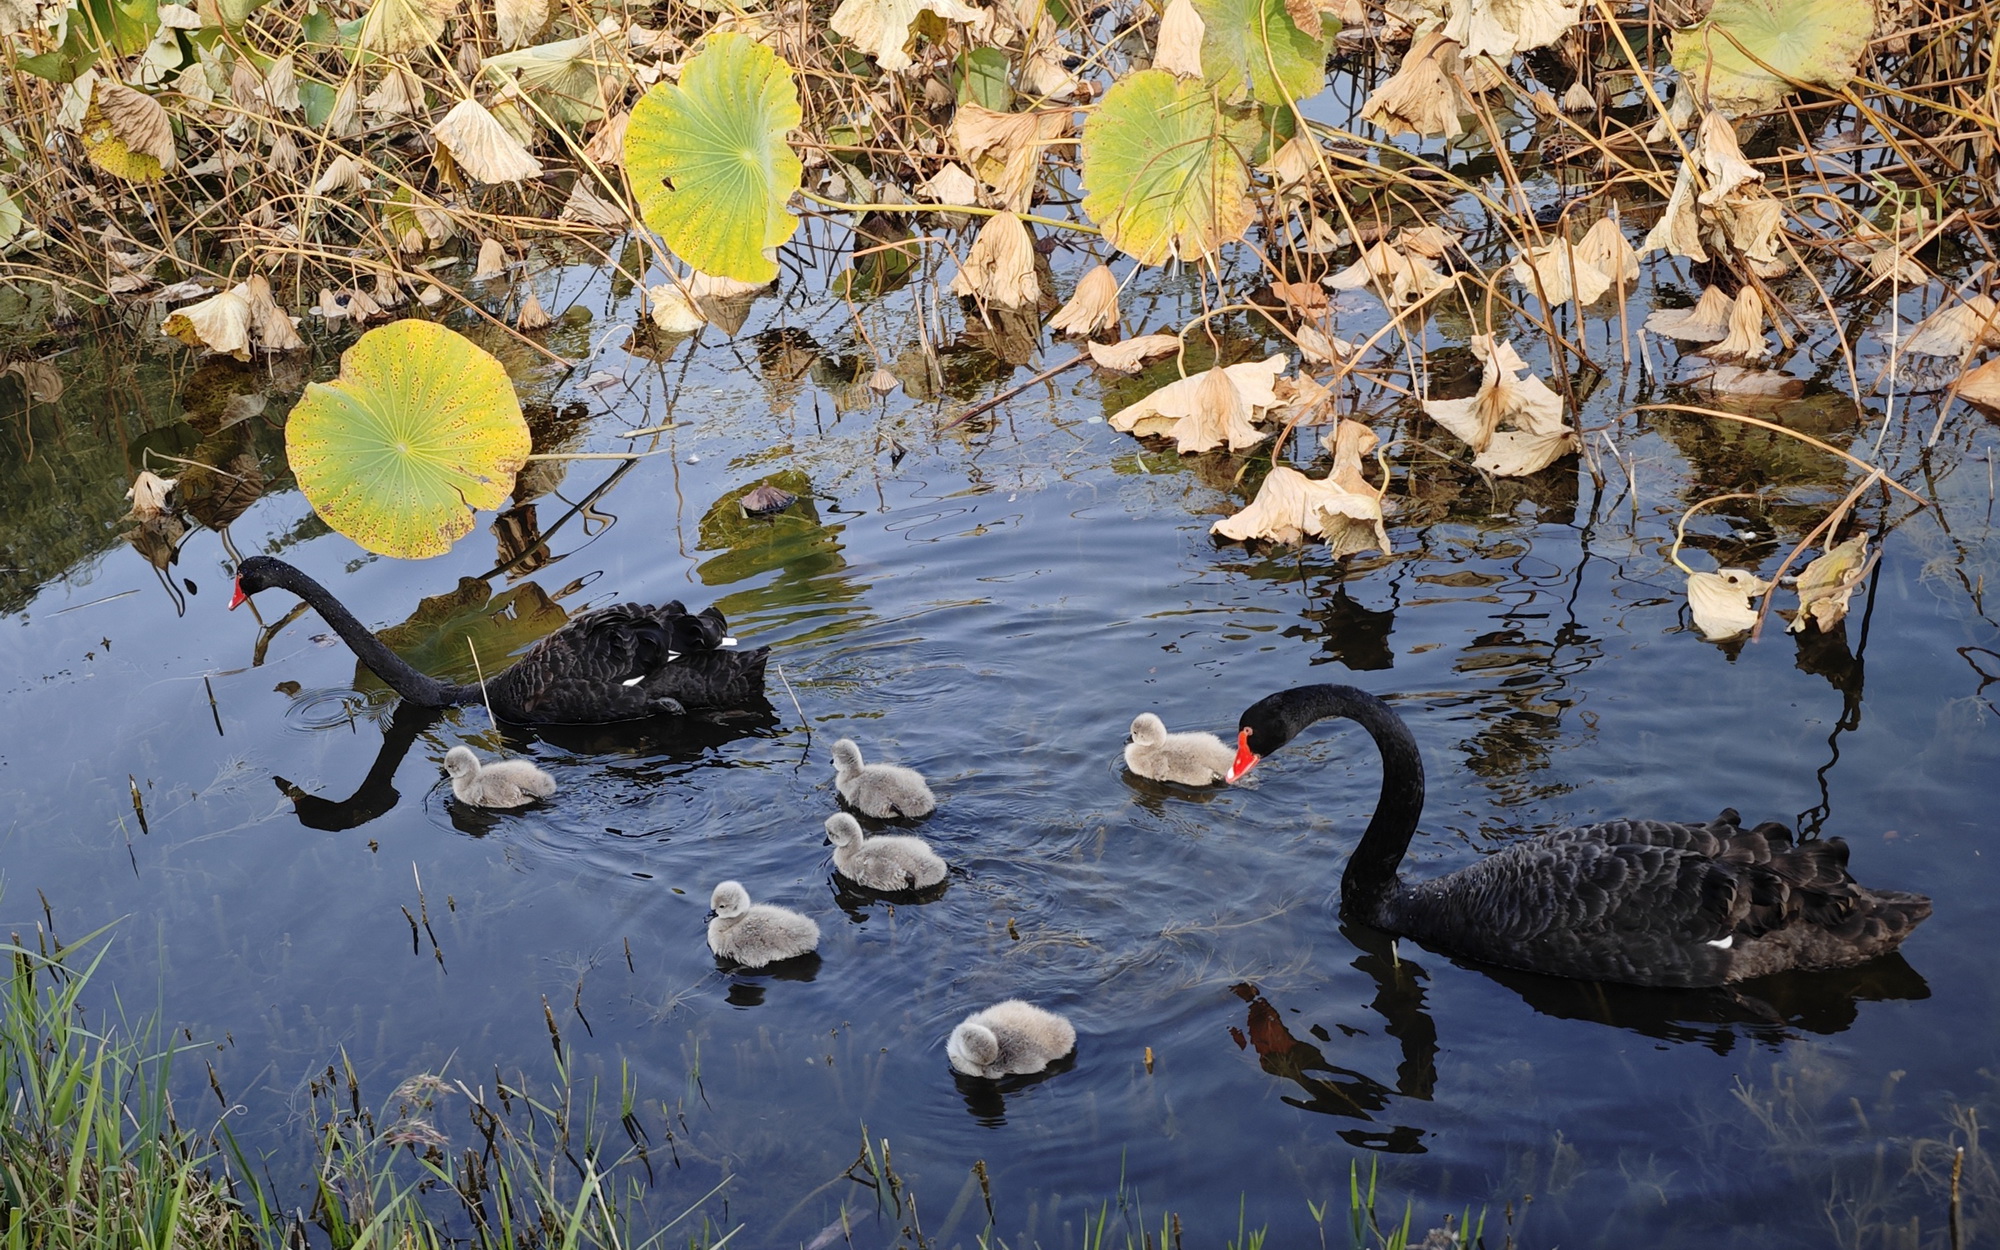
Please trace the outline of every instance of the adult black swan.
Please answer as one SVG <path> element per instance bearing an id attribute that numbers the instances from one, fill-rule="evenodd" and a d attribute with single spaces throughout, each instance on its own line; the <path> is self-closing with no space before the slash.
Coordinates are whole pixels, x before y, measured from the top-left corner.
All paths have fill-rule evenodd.
<path id="1" fill-rule="evenodd" d="M 593 724 L 752 704 L 761 701 L 768 648 L 736 649 L 721 614 L 714 608 L 692 615 L 678 601 L 655 607 L 632 604 L 605 607 L 577 617 L 524 653 L 513 665 L 487 679 L 484 687 L 446 683 L 417 671 L 368 630 L 319 583 L 283 560 L 258 555 L 239 564 L 232 609 L 259 591 L 273 587 L 291 591 L 313 607 L 365 665 L 408 702 L 425 707 L 489 703 L 496 718 L 519 724 Z"/>
<path id="2" fill-rule="evenodd" d="M 1243 712 L 1230 782 L 1322 718 L 1351 718 L 1367 730 L 1379 748 L 1385 772 L 1377 808 L 1341 879 L 1341 915 L 1347 919 L 1410 937 L 1442 953 L 1533 972 L 1587 980 L 1670 987 L 1715 986 L 1792 969 L 1833 968 L 1857 964 L 1894 950 L 1932 910 L 1927 896 L 1865 889 L 1847 872 L 1848 847 L 1838 838 L 1795 843 L 1791 830 L 1773 821 L 1745 830 L 1731 808 L 1706 825 L 1630 820 L 1545 832 L 1438 879 L 1406 884 L 1396 872 L 1420 819 L 1425 777 L 1416 741 L 1397 713 L 1373 694 L 1342 685 L 1311 685 L 1272 694 Z"/>

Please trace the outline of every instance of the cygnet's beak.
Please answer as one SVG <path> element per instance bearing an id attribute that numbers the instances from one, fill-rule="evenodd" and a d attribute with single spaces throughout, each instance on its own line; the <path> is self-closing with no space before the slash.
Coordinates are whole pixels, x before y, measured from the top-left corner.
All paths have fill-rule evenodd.
<path id="1" fill-rule="evenodd" d="M 1244 728 L 1239 731 L 1239 744 L 1237 753 L 1226 778 L 1227 783 L 1233 784 L 1250 771 L 1261 759 L 1249 746 L 1250 729 Z"/>
<path id="2" fill-rule="evenodd" d="M 719 913 L 716 909 L 712 908 L 706 913 L 705 919 L 710 920 L 718 918 Z"/>
<path id="3" fill-rule="evenodd" d="M 248 600 L 248 596 L 242 587 L 239 579 L 233 583 L 233 594 L 228 606 L 229 610 L 233 610 Z"/>

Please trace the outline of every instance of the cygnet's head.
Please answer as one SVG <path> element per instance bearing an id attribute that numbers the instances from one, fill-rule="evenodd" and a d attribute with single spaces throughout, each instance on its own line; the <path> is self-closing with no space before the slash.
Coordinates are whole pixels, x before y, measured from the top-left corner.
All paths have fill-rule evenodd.
<path id="1" fill-rule="evenodd" d="M 967 1066 L 983 1069 L 997 1063 L 1000 1057 L 999 1042 L 991 1029 L 977 1023 L 965 1022 L 957 1026 L 950 1036 L 947 1046 L 948 1057 L 962 1070 Z"/>
<path id="2" fill-rule="evenodd" d="M 832 759 L 837 772 L 842 774 L 858 771 L 863 765 L 863 758 L 859 746 L 850 739 L 843 738 L 837 741 L 832 748 Z"/>
<path id="3" fill-rule="evenodd" d="M 1149 712 L 1137 715 L 1131 726 L 1128 741 L 1142 745 L 1154 745 L 1164 741 L 1167 732 L 1161 719 L 1155 714 Z"/>
<path id="4" fill-rule="evenodd" d="M 862 828 L 854 817 L 846 813 L 836 813 L 828 818 L 825 823 L 826 835 L 834 845 L 843 847 L 860 845 L 864 837 Z"/>
<path id="5" fill-rule="evenodd" d="M 480 767 L 475 754 L 468 748 L 462 745 L 451 748 L 444 757 L 443 766 L 446 772 L 456 779 L 470 778 L 478 774 Z"/>
<path id="6" fill-rule="evenodd" d="M 748 910 L 751 904 L 750 896 L 744 886 L 733 880 L 720 883 L 714 889 L 711 896 L 711 908 L 707 918 L 733 918 L 741 915 Z"/>

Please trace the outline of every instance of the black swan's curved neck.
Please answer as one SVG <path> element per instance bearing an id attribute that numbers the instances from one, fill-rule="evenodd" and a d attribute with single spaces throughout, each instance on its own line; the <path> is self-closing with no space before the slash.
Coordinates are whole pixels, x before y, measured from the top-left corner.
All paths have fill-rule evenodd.
<path id="1" fill-rule="evenodd" d="M 1342 915 L 1372 924 L 1397 886 L 1397 871 L 1417 827 L 1424 801 L 1424 769 L 1416 741 L 1401 717 L 1383 700 L 1357 688 L 1341 685 L 1316 685 L 1296 688 L 1271 698 L 1284 741 L 1323 718 L 1345 718 L 1358 722 L 1374 740 L 1382 759 L 1383 777 L 1376 809 L 1342 876 Z"/>
<path id="2" fill-rule="evenodd" d="M 478 700 L 478 688 L 442 682 L 415 669 L 358 621 L 329 591 L 302 571 L 282 561 L 272 560 L 263 577 L 270 584 L 292 592 L 308 603 L 334 629 L 362 663 L 407 701 L 422 707 L 444 707 Z"/>

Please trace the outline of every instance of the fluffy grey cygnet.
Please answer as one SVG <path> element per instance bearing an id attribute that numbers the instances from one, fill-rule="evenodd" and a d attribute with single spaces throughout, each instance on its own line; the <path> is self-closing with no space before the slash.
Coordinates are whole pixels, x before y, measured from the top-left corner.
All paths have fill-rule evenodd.
<path id="1" fill-rule="evenodd" d="M 1234 758 L 1234 751 L 1215 735 L 1196 732 L 1169 733 L 1158 716 L 1150 712 L 1139 714 L 1132 723 L 1124 758 L 1130 771 L 1150 779 L 1199 786 L 1226 781 Z"/>
<path id="2" fill-rule="evenodd" d="M 853 816 L 839 812 L 825 820 L 826 833 L 835 846 L 833 859 L 836 871 L 865 888 L 887 892 L 926 888 L 942 882 L 948 867 L 926 842 L 916 837 L 900 835 L 867 836 Z"/>
<path id="3" fill-rule="evenodd" d="M 1039 1072 L 1075 1049 L 1076 1032 L 1064 1017 L 1020 1000 L 1006 1000 L 970 1016 L 953 1030 L 946 1048 L 952 1067 L 969 1076 L 991 1078 Z"/>
<path id="4" fill-rule="evenodd" d="M 708 944 L 715 954 L 752 969 L 815 951 L 821 934 L 816 921 L 802 914 L 773 904 L 753 904 L 744 886 L 732 880 L 717 884 L 712 893 L 707 932 Z"/>
<path id="5" fill-rule="evenodd" d="M 447 751 L 443 764 L 451 779 L 452 792 L 459 801 L 483 808 L 514 808 L 550 796 L 557 790 L 555 780 L 547 773 L 524 759 L 499 760 L 482 765 L 472 750 L 461 745 Z"/>
<path id="6" fill-rule="evenodd" d="M 843 738 L 834 744 L 832 754 L 836 775 L 836 788 L 843 801 L 856 810 L 873 818 L 919 817 L 930 814 L 936 806 L 934 797 L 923 777 L 914 770 L 897 765 L 864 763 L 859 747 L 850 739 Z"/>

